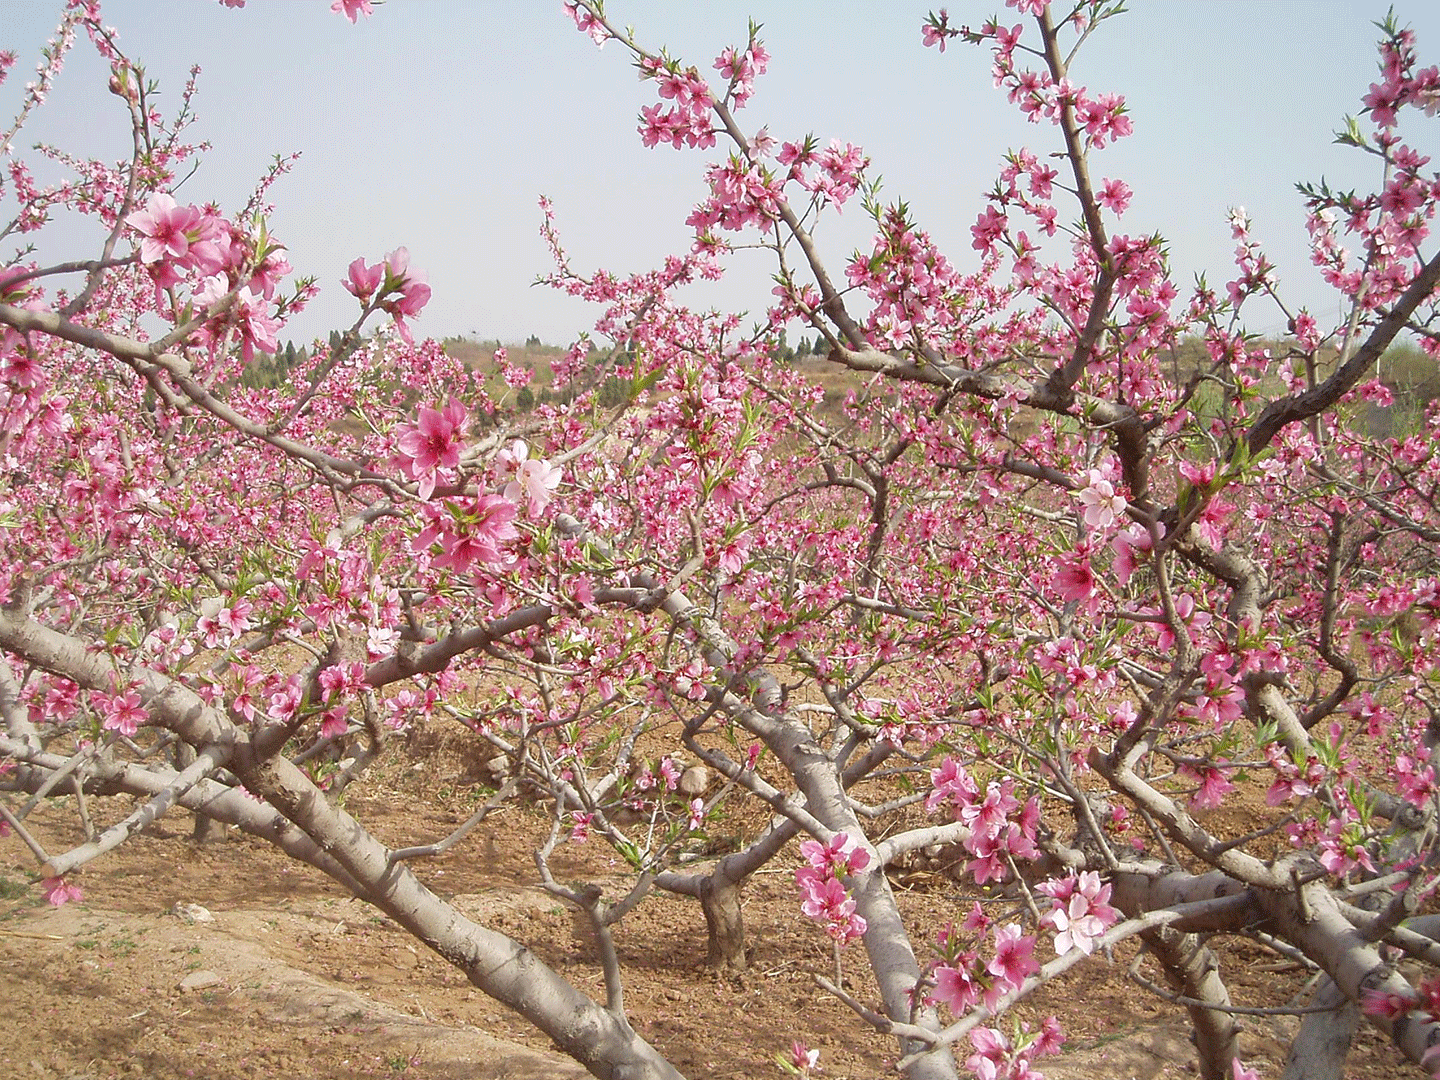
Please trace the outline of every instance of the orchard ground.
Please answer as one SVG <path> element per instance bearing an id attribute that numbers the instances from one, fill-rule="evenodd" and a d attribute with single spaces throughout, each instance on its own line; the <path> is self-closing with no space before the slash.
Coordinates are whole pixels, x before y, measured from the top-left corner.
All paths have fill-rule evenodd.
<path id="1" fill-rule="evenodd" d="M 7 844 L 0 867 L 0 985 L 10 1036 L 0 1048 L 0 1076 L 40 1080 L 99 1080 L 112 1077 L 310 1080 L 400 1076 L 462 1080 L 565 1080 L 589 1075 L 524 1021 L 490 1000 L 401 929 L 319 873 L 238 832 L 207 846 L 189 840 L 190 815 L 181 812 L 85 869 L 83 902 L 56 909 L 46 904 L 23 848 Z M 810 977 L 834 971 L 830 942 L 818 928 L 795 920 L 794 854 L 747 885 L 743 906 L 753 951 L 747 972 L 719 976 L 705 967 L 705 920 L 694 900 L 655 894 L 625 920 L 619 940 L 632 1023 L 690 1078 L 779 1077 L 773 1058 L 797 1037 L 819 1048 L 826 1080 L 891 1076 L 894 1041 L 871 1033 Z M 497 812 L 424 870 L 464 913 L 519 938 L 589 993 L 603 995 L 603 980 L 584 920 L 536 886 L 531 852 L 550 824 L 543 807 L 531 804 Z M 1126 978 L 1133 948 L 1087 961 L 1071 978 L 1039 992 L 1022 1019 L 1059 1014 L 1069 1037 L 1065 1052 L 1043 1068 L 1050 1080 L 1151 1080 L 1195 1074 L 1185 1010 L 1155 997 Z M 412 738 L 350 789 L 346 800 L 385 841 L 450 833 L 488 793 L 469 737 L 437 727 Z M 949 878 L 942 857 L 889 872 L 907 921 L 918 927 L 961 917 L 973 891 Z M 1261 1005 L 1302 989 L 1305 974 L 1243 943 L 1222 950 L 1222 963 L 1237 1005 Z M 1254 1016 L 1242 1041 L 1248 1062 L 1277 1072 L 1297 1020 Z M 1347 1074 L 1356 1077 L 1418 1075 L 1373 1028 L 1358 1031 Z M 565 847 L 555 859 L 556 875 L 605 882 L 611 853 L 593 841 Z M 82 839 L 72 808 L 56 803 L 29 818 L 41 841 L 59 850 Z M 861 955 L 844 957 L 846 983 L 865 1002 L 875 998 Z M 1221 832 L 1243 831 L 1251 794 L 1206 820 Z M 92 811 L 100 821 L 123 815 L 130 801 L 98 798 Z M 737 817 L 721 825 L 749 835 L 761 822 Z M 187 915 L 185 905 L 201 905 L 214 921 Z"/>

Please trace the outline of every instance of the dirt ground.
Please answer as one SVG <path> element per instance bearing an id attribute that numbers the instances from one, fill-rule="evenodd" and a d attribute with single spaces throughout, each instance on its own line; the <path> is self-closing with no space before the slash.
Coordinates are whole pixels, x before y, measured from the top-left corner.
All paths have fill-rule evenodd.
<path id="1" fill-rule="evenodd" d="M 13 838 L 0 845 L 0 994 L 7 1031 L 0 1038 L 0 1076 L 26 1080 L 98 1080 L 111 1077 L 322 1080 L 381 1077 L 529 1080 L 588 1076 L 522 1019 L 474 990 L 453 968 L 322 875 L 240 834 L 202 847 L 189 840 L 189 815 L 178 813 L 83 871 L 84 902 L 55 909 L 44 903 L 29 853 Z M 780 1077 L 774 1057 L 797 1038 L 821 1049 L 822 1076 L 831 1080 L 893 1076 L 894 1043 L 870 1032 L 810 977 L 834 970 L 829 940 L 798 916 L 791 858 L 756 877 L 745 891 L 744 912 L 755 953 L 745 974 L 718 976 L 705 968 L 704 918 L 694 900 L 655 895 L 624 920 L 618 939 L 633 1024 L 690 1078 Z M 548 826 L 540 810 L 515 808 L 492 816 L 443 856 L 416 867 L 427 882 L 469 916 L 518 937 L 588 993 L 604 995 L 589 933 L 574 913 L 534 885 L 533 842 Z M 1070 1037 L 1063 1055 L 1037 1063 L 1052 1080 L 1149 1080 L 1194 1075 L 1194 1057 L 1182 1011 L 1126 980 L 1127 955 L 1091 958 L 1019 1014 L 1024 1020 L 1058 1013 Z M 439 775 L 434 764 L 398 761 L 351 788 L 347 806 L 386 842 L 439 840 L 468 815 L 481 794 L 459 774 Z M 1277 985 L 1292 993 L 1304 983 L 1298 973 L 1240 945 L 1226 950 L 1223 973 L 1238 1004 L 1273 1004 Z M 971 901 L 935 874 L 896 877 L 903 910 L 917 928 L 961 917 Z M 1255 1018 L 1241 1047 L 1262 1076 L 1278 1076 L 1292 1020 Z M 1350 1064 L 1354 1077 L 1425 1075 L 1400 1061 L 1378 1037 L 1362 1031 Z M 60 802 L 37 809 L 28 822 L 49 850 L 63 850 L 82 838 L 70 806 Z M 598 841 L 566 849 L 556 875 L 605 881 L 614 871 Z M 857 952 L 845 970 L 853 993 L 873 1002 Z M 95 817 L 109 822 L 129 811 L 129 800 L 96 800 Z"/>

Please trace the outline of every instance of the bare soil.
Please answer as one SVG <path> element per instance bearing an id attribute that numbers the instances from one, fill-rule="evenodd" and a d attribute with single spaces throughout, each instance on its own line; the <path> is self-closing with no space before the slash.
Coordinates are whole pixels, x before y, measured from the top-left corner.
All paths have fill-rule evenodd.
<path id="1" fill-rule="evenodd" d="M 381 1077 L 529 1080 L 586 1076 L 522 1019 L 476 991 L 457 971 L 324 876 L 240 834 L 202 847 L 189 840 L 189 815 L 178 814 L 84 869 L 85 900 L 56 910 L 43 902 L 29 853 L 13 838 L 0 845 L 0 995 L 7 1030 L 0 1037 L 0 1076 L 27 1080 L 98 1080 L 111 1077 L 321 1080 Z M 619 929 L 631 1022 L 689 1077 L 780 1077 L 773 1058 L 797 1038 L 821 1049 L 822 1076 L 836 1080 L 893 1075 L 894 1043 L 868 1031 L 844 1006 L 813 984 L 812 974 L 834 971 L 829 939 L 799 916 L 790 858 L 746 887 L 743 906 L 754 957 L 746 973 L 718 975 L 706 969 L 704 920 L 694 900 L 657 894 L 638 907 Z M 494 815 L 443 856 L 416 866 L 422 877 L 466 914 L 524 941 L 585 991 L 604 996 L 589 931 L 575 914 L 538 887 L 531 852 L 548 825 L 541 808 L 514 808 Z M 1038 1064 L 1058 1080 L 1182 1078 L 1195 1072 L 1183 1009 L 1150 995 L 1125 977 L 1131 954 L 1091 958 L 1019 1013 L 1023 1021 L 1058 1013 L 1070 1039 L 1063 1054 Z M 483 792 L 433 758 L 394 761 L 352 788 L 346 805 L 383 840 L 410 843 L 442 838 L 467 816 Z M 1238 1004 L 1269 1005 L 1303 988 L 1301 973 L 1243 943 L 1225 947 L 1222 971 Z M 909 873 L 894 877 L 905 915 L 917 930 L 962 917 L 973 898 L 941 873 Z M 1264 1076 L 1278 1076 L 1293 1019 L 1257 1018 L 1248 1023 L 1242 1050 Z M 607 849 L 595 841 L 564 849 L 556 877 L 621 882 Z M 1350 1063 L 1353 1076 L 1420 1076 L 1375 1035 L 1363 1030 Z M 49 850 L 63 850 L 82 838 L 70 804 L 58 802 L 37 809 L 28 822 Z M 877 998 L 857 950 L 844 956 L 846 983 L 862 1001 Z M 111 821 L 131 809 L 128 800 L 91 800 L 97 820 Z"/>

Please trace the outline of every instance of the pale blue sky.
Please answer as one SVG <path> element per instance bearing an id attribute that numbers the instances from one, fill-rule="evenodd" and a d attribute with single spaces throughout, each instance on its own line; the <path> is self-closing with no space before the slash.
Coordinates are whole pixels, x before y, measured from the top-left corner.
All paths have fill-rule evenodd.
<path id="1" fill-rule="evenodd" d="M 435 290 L 418 328 L 427 334 L 569 341 L 594 318 L 584 305 L 529 283 L 548 268 L 535 198 L 550 194 L 576 267 L 637 271 L 689 246 L 684 216 L 703 195 L 703 154 L 642 148 L 635 130 L 637 109 L 655 99 L 615 42 L 598 51 L 564 16 L 559 0 L 392 0 L 353 28 L 322 0 L 254 0 L 241 11 L 207 0 L 105 0 L 104 18 L 175 100 L 191 62 L 203 65 L 195 135 L 216 145 L 181 197 L 236 208 L 275 152 L 303 151 L 297 170 L 278 185 L 272 228 L 298 271 L 319 274 L 323 295 L 290 331 L 301 340 L 349 321 L 355 302 L 337 285 L 347 263 L 406 243 Z M 1094 159 L 1096 177 L 1121 176 L 1137 193 L 1120 231 L 1165 234 L 1182 288 L 1202 269 L 1217 286 L 1232 275 L 1227 206 L 1245 205 L 1278 267 L 1286 293 L 1321 315 L 1335 315 L 1335 303 L 1308 265 L 1297 180 L 1326 176 L 1346 186 L 1372 182 L 1368 158 L 1330 143 L 1331 134 L 1376 77 L 1373 27 L 1383 4 L 1347 3 L 1136 2 L 1134 11 L 1106 25 L 1088 44 L 1071 76 L 1093 91 L 1118 90 L 1128 98 L 1136 134 Z M 792 0 L 608 0 L 608 14 L 706 72 L 722 45 L 743 43 L 748 16 L 761 21 L 773 64 L 740 121 L 788 140 L 808 133 L 855 142 L 869 152 L 891 198 L 903 198 L 961 269 L 975 265 L 968 232 L 1007 147 L 1054 148 L 1054 128 L 1028 125 L 991 85 L 987 53 L 953 43 L 944 55 L 919 44 L 924 3 Z M 81 155 L 119 158 L 126 150 L 124 117 L 88 44 L 81 44 L 46 107 L 20 140 L 23 148 L 43 138 Z M 0 116 L 9 117 L 59 8 L 58 0 L 0 0 L 0 47 L 18 51 L 18 66 L 0 92 Z M 688 295 L 696 305 L 763 310 L 772 268 L 759 253 L 739 255 L 724 283 Z M 837 273 L 856 244 L 868 245 L 868 221 L 855 204 L 820 239 Z M 1440 6 L 1401 2 L 1396 15 L 1417 29 L 1422 62 L 1440 62 Z M 59 258 L 90 254 L 75 229 L 61 224 L 42 243 Z M 952 22 L 982 22 L 998 5 L 950 2 Z M 1420 149 L 1434 148 L 1433 120 L 1407 129 Z M 1256 310 L 1253 328 L 1276 330 L 1279 316 Z"/>

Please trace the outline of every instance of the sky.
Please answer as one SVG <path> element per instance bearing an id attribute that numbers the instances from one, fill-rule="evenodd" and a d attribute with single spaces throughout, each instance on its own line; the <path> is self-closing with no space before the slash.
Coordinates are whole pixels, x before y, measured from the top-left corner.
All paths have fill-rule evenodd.
<path id="1" fill-rule="evenodd" d="M 406 245 L 435 292 L 416 327 L 426 335 L 569 343 L 599 314 L 578 301 L 531 283 L 550 268 L 536 200 L 548 194 L 575 268 L 641 272 L 691 244 L 685 216 L 706 195 L 702 169 L 720 153 L 643 148 L 635 128 L 638 109 L 657 100 L 617 42 L 597 50 L 552 0 L 389 0 L 354 27 L 323 0 L 254 0 L 238 11 L 211 0 L 103 0 L 103 17 L 174 105 L 191 64 L 202 66 L 194 136 L 214 145 L 178 197 L 237 209 L 276 153 L 302 152 L 296 169 L 276 185 L 270 228 L 298 273 L 317 274 L 323 293 L 285 332 L 299 343 L 350 323 L 356 302 L 338 286 L 348 262 Z M 1094 176 L 1123 178 L 1137 193 L 1117 232 L 1164 234 L 1181 289 L 1203 271 L 1215 286 L 1234 276 L 1227 208 L 1245 206 L 1293 304 L 1333 320 L 1339 308 L 1308 262 L 1298 181 L 1326 178 L 1343 187 L 1376 184 L 1372 159 L 1330 141 L 1375 78 L 1378 3 L 1133 0 L 1134 10 L 1100 27 L 1070 72 L 1083 87 L 1125 94 L 1136 133 L 1091 159 Z M 739 121 L 750 133 L 765 125 L 780 140 L 837 138 L 864 148 L 889 200 L 902 199 L 962 272 L 977 264 L 969 232 L 1007 149 L 1028 146 L 1042 154 L 1058 146 L 1056 128 L 1028 124 L 991 84 L 988 52 L 953 42 L 944 54 L 920 45 L 923 4 L 853 0 L 608 0 L 609 17 L 707 73 L 722 46 L 744 43 L 748 18 L 759 21 L 772 61 Z M 47 102 L 18 139 L 18 156 L 43 141 L 84 157 L 118 159 L 127 153 L 128 133 L 122 103 L 106 93 L 107 70 L 81 41 Z M 0 124 L 16 113 L 22 87 L 59 15 L 60 0 L 0 0 L 0 48 L 18 52 L 18 65 L 0 91 Z M 684 294 L 693 306 L 764 312 L 774 269 L 761 252 L 740 252 L 723 281 Z M 821 228 L 820 247 L 836 276 L 855 247 L 868 248 L 871 222 L 855 202 Z M 41 255 L 58 260 L 92 256 L 99 241 L 82 223 L 60 221 L 40 235 Z M 1440 62 L 1440 5 L 1396 0 L 1396 16 L 1417 31 L 1422 63 Z M 983 22 L 998 5 L 953 0 L 951 24 Z M 1407 132 L 1422 151 L 1434 149 L 1436 123 L 1412 113 Z M 1252 330 L 1276 332 L 1284 319 L 1272 308 L 1250 312 Z M 15 205 L 0 192 L 0 216 L 8 219 Z"/>

